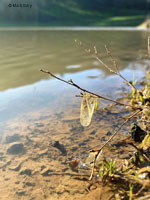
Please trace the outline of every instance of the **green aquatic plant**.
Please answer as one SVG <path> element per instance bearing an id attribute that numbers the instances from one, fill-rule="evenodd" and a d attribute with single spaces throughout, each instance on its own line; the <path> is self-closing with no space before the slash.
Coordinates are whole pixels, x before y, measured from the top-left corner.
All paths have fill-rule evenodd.
<path id="1" fill-rule="evenodd" d="M 112 160 L 108 162 L 105 158 L 102 163 L 102 165 L 99 171 L 99 175 L 103 180 L 105 176 L 109 176 L 110 178 L 114 173 L 115 175 L 116 169 L 116 160 L 114 160 L 110 159 Z"/>
<path id="2" fill-rule="evenodd" d="M 133 185 L 131 184 L 129 184 L 129 200 L 132 200 L 133 198 Z"/>
<path id="3" fill-rule="evenodd" d="M 102 165 L 102 166 L 100 170 L 99 171 L 99 176 L 103 179 L 104 178 L 105 170 L 105 162 L 103 160 Z"/>
<path id="4" fill-rule="evenodd" d="M 109 163 L 109 174 L 110 176 L 115 173 L 116 169 L 116 161 L 114 160 L 115 161 L 111 160 Z"/>

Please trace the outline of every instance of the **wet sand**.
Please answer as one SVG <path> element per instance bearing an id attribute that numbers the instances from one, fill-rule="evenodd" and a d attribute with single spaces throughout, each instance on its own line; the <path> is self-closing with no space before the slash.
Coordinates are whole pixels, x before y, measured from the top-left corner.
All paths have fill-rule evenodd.
<path id="1" fill-rule="evenodd" d="M 91 125 L 88 127 L 81 127 L 79 120 L 79 109 L 74 108 L 67 113 L 63 112 L 50 114 L 46 111 L 41 113 L 37 112 L 31 113 L 30 118 L 28 115 L 28 120 L 18 119 L 11 121 L 2 139 L 0 147 L 0 169 L 1 173 L 0 182 L 1 199 L 21 200 L 41 200 L 45 199 L 54 200 L 63 200 L 68 199 L 72 200 L 83 199 L 97 200 L 102 199 L 109 199 L 114 193 L 108 185 L 104 187 L 99 179 L 97 183 L 90 187 L 92 182 L 88 180 L 91 171 L 72 171 L 68 165 L 68 161 L 86 156 L 93 147 L 102 145 L 110 136 L 115 128 L 123 121 L 122 116 L 126 113 L 123 109 L 118 116 L 118 110 L 112 110 L 112 112 L 99 110 L 98 112 L 94 114 Z M 115 158 L 121 161 L 128 156 L 129 152 L 134 150 L 124 147 L 120 147 L 115 150 L 109 144 L 104 153 L 108 159 Z M 116 137 L 113 141 L 112 144 L 116 143 L 127 136 L 128 129 L 124 128 Z"/>

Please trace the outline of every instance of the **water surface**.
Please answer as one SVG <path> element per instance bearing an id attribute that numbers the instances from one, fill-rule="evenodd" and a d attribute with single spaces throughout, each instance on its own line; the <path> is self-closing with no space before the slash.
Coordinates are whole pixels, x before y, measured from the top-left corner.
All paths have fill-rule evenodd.
<path id="1" fill-rule="evenodd" d="M 120 96 L 123 86 L 128 91 L 129 89 L 121 79 L 108 71 L 102 66 L 92 57 L 84 52 L 80 46 L 73 41 L 76 39 L 81 40 L 86 48 L 92 48 L 96 45 L 100 56 L 102 60 L 112 67 L 111 59 L 107 55 L 103 45 L 108 45 L 117 63 L 121 73 L 131 82 L 134 74 L 135 79 L 140 80 L 144 75 L 146 67 L 149 65 L 149 61 L 143 58 L 147 51 L 147 39 L 149 32 L 139 31 L 109 31 L 100 30 L 94 31 L 36 30 L 20 30 L 11 31 L 1 30 L 0 35 L 0 135 L 2 139 L 0 147 L 0 168 L 2 176 L 0 178 L 0 189 L 2 199 L 6 199 L 19 200 L 20 198 L 41 200 L 46 199 L 59 199 L 63 200 L 68 199 L 99 199 L 99 187 L 91 192 L 87 193 L 86 189 L 89 183 L 81 180 L 70 178 L 70 176 L 58 176 L 54 175 L 56 171 L 62 173 L 62 172 L 73 173 L 68 166 L 67 161 L 75 157 L 85 156 L 90 149 L 97 145 L 102 145 L 110 136 L 112 132 L 123 120 L 120 116 L 126 115 L 126 110 L 120 110 L 110 112 L 103 112 L 100 110 L 94 114 L 90 126 L 84 128 L 80 124 L 79 120 L 81 99 L 74 96 L 80 94 L 79 90 L 52 78 L 38 70 L 45 69 L 66 80 L 72 79 L 75 83 L 84 88 L 91 91 L 110 98 L 115 99 Z M 107 158 L 125 158 L 129 150 L 122 149 L 123 154 L 118 152 L 114 153 L 106 152 Z M 127 134 L 128 130 L 126 127 L 116 136 L 115 141 L 119 140 Z M 99 108 L 105 107 L 109 104 L 99 100 Z M 20 149 L 14 152 L 15 145 L 19 145 Z"/>
<path id="2" fill-rule="evenodd" d="M 137 71 L 136 62 L 140 62 L 140 57 L 144 56 L 146 52 L 146 47 L 148 32 L 140 31 L 82 31 L 72 31 L 43 30 L 17 31 L 0 31 L 0 99 L 0 110 L 1 126 L 5 127 L 8 120 L 32 111 L 46 107 L 50 110 L 58 106 L 64 108 L 62 101 L 70 101 L 78 91 L 64 84 L 52 79 L 47 75 L 40 72 L 40 68 L 46 69 L 59 76 L 66 79 L 72 78 L 76 83 L 90 90 L 105 93 L 106 96 L 113 92 L 118 85 L 119 77 L 114 76 L 89 55 L 84 52 L 74 41 L 76 39 L 81 40 L 86 48 L 92 48 L 96 45 L 101 58 L 108 64 L 112 65 L 104 49 L 104 45 L 108 45 L 112 53 L 118 64 L 120 70 L 127 78 L 132 79 L 132 72 L 138 73 L 143 70 L 139 66 Z M 60 96 L 65 99 L 58 100 Z M 113 82 L 113 86 L 109 83 Z"/>

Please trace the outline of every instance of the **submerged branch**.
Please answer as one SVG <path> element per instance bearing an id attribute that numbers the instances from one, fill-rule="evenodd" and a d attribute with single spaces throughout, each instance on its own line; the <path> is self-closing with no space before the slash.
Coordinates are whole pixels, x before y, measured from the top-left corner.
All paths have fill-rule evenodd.
<path id="1" fill-rule="evenodd" d="M 113 100 L 109 98 L 104 97 L 89 91 L 83 88 L 76 84 L 71 80 L 67 81 L 56 76 L 50 72 L 48 71 L 46 71 L 42 69 L 40 69 L 41 72 L 49 74 L 51 76 L 56 79 L 66 83 L 77 88 L 78 89 L 84 92 L 86 92 L 96 97 L 97 98 L 98 98 L 108 101 L 115 103 L 122 106 L 128 106 L 135 109 L 135 107 L 131 105 L 118 102 L 118 101 Z M 139 109 L 141 108 L 136 108 Z"/>

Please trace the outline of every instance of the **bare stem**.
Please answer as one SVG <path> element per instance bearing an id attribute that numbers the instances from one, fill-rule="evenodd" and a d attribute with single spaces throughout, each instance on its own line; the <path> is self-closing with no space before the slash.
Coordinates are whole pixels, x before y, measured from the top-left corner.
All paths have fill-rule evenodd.
<path id="1" fill-rule="evenodd" d="M 102 61 L 98 55 L 98 52 L 95 45 L 94 48 L 94 53 L 92 53 L 91 49 L 88 49 L 88 50 L 84 48 L 83 44 L 80 40 L 79 43 L 79 44 L 86 53 L 90 54 L 100 62 L 106 69 L 112 73 L 116 74 L 117 75 L 125 81 L 127 85 L 131 86 L 130 87 L 135 89 L 136 92 L 137 90 L 133 84 L 129 82 L 126 78 L 121 75 L 119 71 L 118 66 L 116 62 L 111 54 L 111 53 L 108 49 L 106 45 L 105 46 L 106 51 L 108 56 L 110 56 L 112 62 L 116 70 L 116 71 L 112 69 L 106 64 Z M 150 52 L 150 42 L 148 39 L 149 43 L 149 54 Z M 77 42 L 77 40 L 74 41 Z"/>
<path id="2" fill-rule="evenodd" d="M 104 97 L 89 91 L 85 89 L 80 87 L 80 86 L 76 84 L 71 80 L 67 81 L 56 76 L 50 72 L 48 71 L 46 71 L 42 69 L 40 69 L 41 72 L 46 73 L 58 80 L 59 80 L 68 84 L 74 87 L 75 87 L 80 90 L 84 92 L 86 92 L 96 97 L 97 98 L 98 98 L 108 101 L 115 103 L 122 106 L 128 106 L 134 108 L 135 108 L 134 106 L 127 104 L 122 103 L 111 99 L 109 98 Z"/>
<path id="3" fill-rule="evenodd" d="M 106 64 L 96 55 L 94 54 L 93 56 L 107 69 L 112 73 L 116 74 L 117 75 L 125 81 L 127 85 L 131 86 L 131 88 L 134 88 L 137 92 L 137 90 L 133 84 L 128 81 L 125 77 L 121 75 L 118 69 L 118 67 L 115 60 L 114 59 L 111 54 L 106 45 L 105 46 L 105 50 L 106 48 L 107 55 L 109 55 L 115 68 L 116 68 L 116 71 L 115 71 L 112 69 Z"/>
<path id="4" fill-rule="evenodd" d="M 116 69 L 116 72 L 120 74 L 118 67 L 118 66 L 111 53 L 105 44 L 105 47 L 107 54 L 111 59 L 112 62 Z"/>

